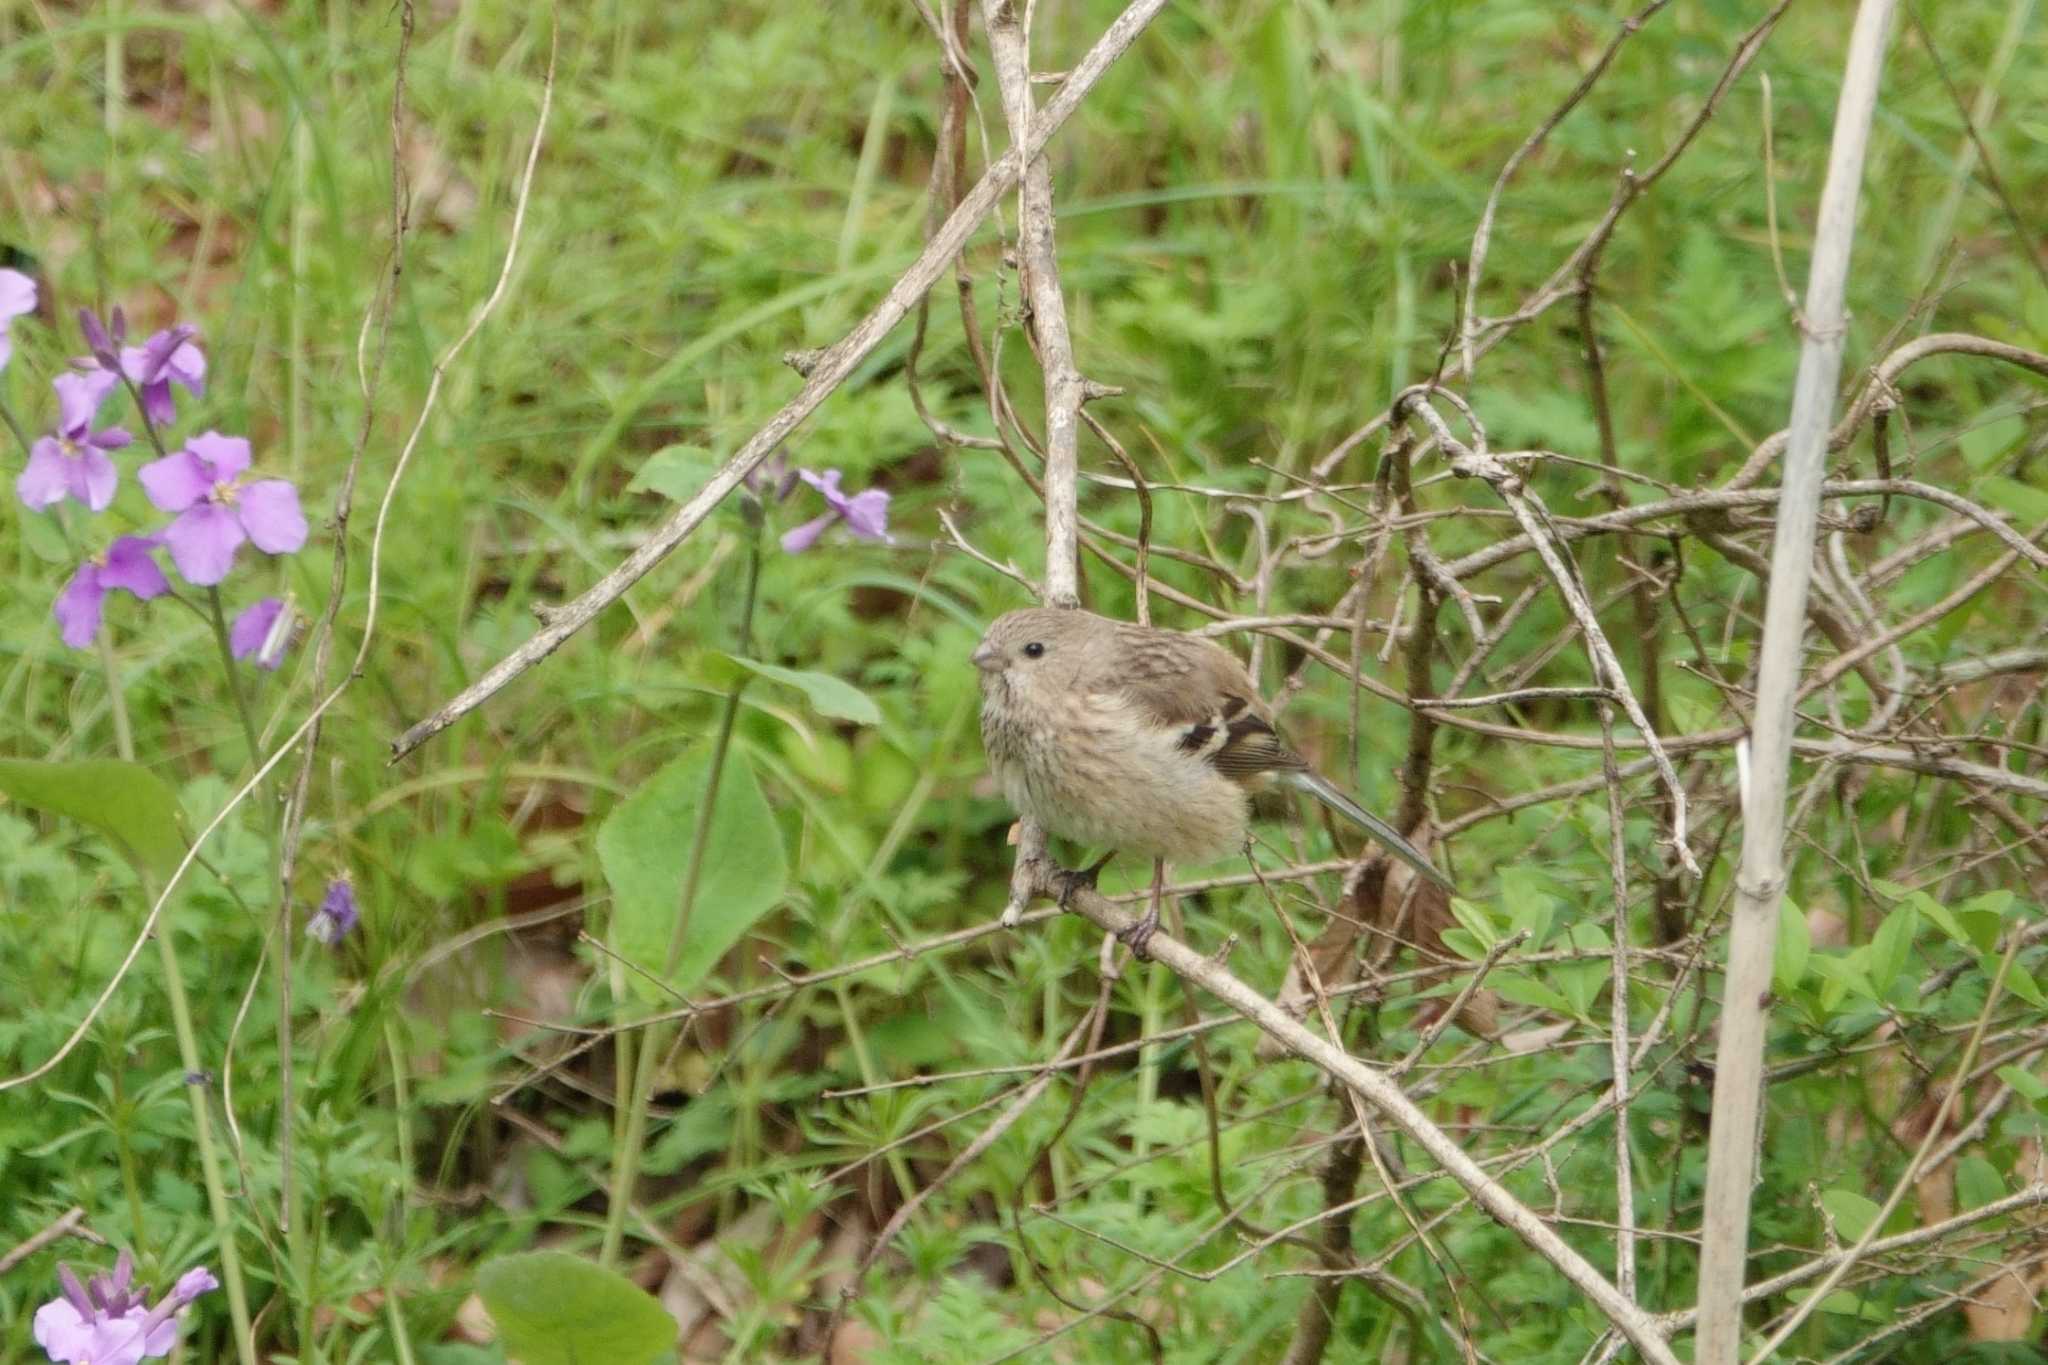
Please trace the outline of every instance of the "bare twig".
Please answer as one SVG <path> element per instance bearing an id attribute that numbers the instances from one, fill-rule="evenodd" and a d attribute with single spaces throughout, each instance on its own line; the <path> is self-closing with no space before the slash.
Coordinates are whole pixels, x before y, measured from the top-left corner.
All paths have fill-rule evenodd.
<path id="1" fill-rule="evenodd" d="M 1804 336 L 1788 434 L 1761 649 L 1737 901 L 1733 916 L 1717 1054 L 1698 1298 L 1700 1314 L 1695 1353 L 1700 1365 L 1733 1365 L 1741 1346 L 1741 1302 L 1761 1088 L 1767 993 L 1785 875 L 1783 863 L 1785 804 L 1807 596 L 1829 427 L 1845 332 L 1843 301 L 1866 149 L 1892 10 L 1891 0 L 1862 0 L 1850 40 L 1818 221 L 1804 310 Z"/>

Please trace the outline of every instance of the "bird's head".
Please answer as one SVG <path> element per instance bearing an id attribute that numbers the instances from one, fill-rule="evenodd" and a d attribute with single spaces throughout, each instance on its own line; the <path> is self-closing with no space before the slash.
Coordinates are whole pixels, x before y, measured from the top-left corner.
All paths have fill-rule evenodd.
<path id="1" fill-rule="evenodd" d="M 992 622 L 971 658 L 982 674 L 984 690 L 1001 686 L 1013 693 L 1048 686 L 1062 686 L 1079 672 L 1088 648 L 1105 634 L 1111 623 L 1085 611 L 1031 607 L 1007 613 Z"/>

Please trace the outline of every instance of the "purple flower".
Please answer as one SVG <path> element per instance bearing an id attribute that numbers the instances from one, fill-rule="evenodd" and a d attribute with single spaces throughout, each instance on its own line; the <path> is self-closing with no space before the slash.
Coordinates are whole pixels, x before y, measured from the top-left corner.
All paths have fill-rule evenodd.
<path id="1" fill-rule="evenodd" d="M 37 292 L 36 282 L 30 276 L 11 269 L 0 269 L 0 370 L 4 370 L 11 356 L 11 341 L 8 334 L 12 319 L 32 312 L 36 308 Z"/>
<path id="2" fill-rule="evenodd" d="M 763 501 L 783 502 L 792 494 L 798 484 L 798 471 L 791 467 L 785 452 L 779 451 L 743 476 L 743 486 Z"/>
<path id="3" fill-rule="evenodd" d="M 336 946 L 359 923 L 359 911 L 352 885 L 346 877 L 339 877 L 329 883 L 323 902 L 306 926 L 309 936 L 330 947 Z"/>
<path id="4" fill-rule="evenodd" d="M 252 458 L 249 441 L 210 431 L 190 439 L 185 448 L 141 467 L 138 477 L 153 505 L 178 515 L 162 536 L 180 573 L 194 585 L 213 586 L 225 578 L 244 539 L 271 555 L 295 553 L 306 541 L 308 530 L 294 487 L 285 480 L 240 481 Z"/>
<path id="5" fill-rule="evenodd" d="M 146 601 L 169 591 L 168 580 L 151 556 L 159 542 L 157 537 L 126 536 L 115 539 L 104 554 L 84 561 L 60 592 L 52 608 L 67 646 L 86 649 L 96 637 L 101 623 L 104 598 L 110 590 L 122 589 Z"/>
<path id="6" fill-rule="evenodd" d="M 81 331 L 87 342 L 91 361 L 96 363 L 99 368 L 116 373 L 120 370 L 120 350 L 127 334 L 126 317 L 117 305 L 110 314 L 110 326 L 103 326 L 98 317 L 89 310 L 80 308 L 77 315 Z M 82 368 L 92 368 L 84 358 L 74 362 Z"/>
<path id="7" fill-rule="evenodd" d="M 203 396 L 206 371 L 205 356 L 193 341 L 198 329 L 189 325 L 181 324 L 154 334 L 142 347 L 122 348 L 119 358 L 121 372 L 140 389 L 141 407 L 148 420 L 160 426 L 175 420 L 175 409 L 170 390 L 174 381 L 195 397 Z"/>
<path id="8" fill-rule="evenodd" d="M 131 1288 L 134 1260 L 124 1249 L 112 1274 L 97 1276 L 82 1284 L 68 1266 L 59 1265 L 60 1296 L 40 1307 L 34 1316 L 33 1335 L 52 1361 L 84 1365 L 135 1365 L 144 1359 L 166 1356 L 175 1347 L 179 1329 L 175 1316 L 200 1295 L 218 1288 L 218 1281 L 204 1268 L 189 1270 L 154 1308 L 145 1308 L 147 1288 Z"/>
<path id="9" fill-rule="evenodd" d="M 830 525 L 843 521 L 851 532 L 859 538 L 890 544 L 894 543 L 887 529 L 887 509 L 891 494 L 879 488 L 869 488 L 849 497 L 840 491 L 841 471 L 829 468 L 822 476 L 807 470 L 798 470 L 800 478 L 824 495 L 830 511 L 791 530 L 780 539 L 785 552 L 795 554 L 809 549 Z"/>
<path id="10" fill-rule="evenodd" d="M 273 671 L 279 667 L 290 642 L 292 620 L 281 599 L 266 597 L 255 602 L 237 615 L 229 630 L 231 653 L 235 659 L 252 658 L 259 667 Z"/>
<path id="11" fill-rule="evenodd" d="M 34 442 L 28 463 L 17 480 L 17 493 L 24 505 L 41 511 L 69 496 L 97 511 L 103 510 L 112 500 L 118 476 L 107 451 L 127 446 L 133 438 L 119 427 L 94 431 L 91 426 L 100 406 L 119 378 L 105 371 L 60 374 L 52 382 L 59 401 L 60 414 L 57 432 Z"/>

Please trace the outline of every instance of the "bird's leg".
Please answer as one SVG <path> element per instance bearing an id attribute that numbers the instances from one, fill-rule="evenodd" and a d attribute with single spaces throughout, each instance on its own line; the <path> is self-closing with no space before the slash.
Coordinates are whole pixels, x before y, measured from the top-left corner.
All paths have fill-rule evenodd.
<path id="1" fill-rule="evenodd" d="M 1071 899 L 1076 892 L 1083 889 L 1095 890 L 1101 872 L 1115 855 L 1113 849 L 1091 865 L 1077 870 L 1061 869 L 1056 872 L 1053 879 L 1058 886 L 1057 903 L 1062 911 L 1071 911 Z"/>
<path id="2" fill-rule="evenodd" d="M 1137 922 L 1115 935 L 1127 944 L 1138 961 L 1150 961 L 1146 946 L 1160 924 L 1165 880 L 1165 863 L 1163 859 L 1155 859 L 1150 898 L 1146 912 Z"/>

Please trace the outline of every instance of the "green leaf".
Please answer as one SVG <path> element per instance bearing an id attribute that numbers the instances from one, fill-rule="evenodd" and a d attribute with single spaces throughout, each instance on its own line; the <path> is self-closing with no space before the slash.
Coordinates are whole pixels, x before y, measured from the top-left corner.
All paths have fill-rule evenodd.
<path id="1" fill-rule="evenodd" d="M 655 491 L 676 502 L 685 502 L 705 485 L 719 467 L 707 449 L 689 445 L 673 445 L 656 452 L 643 462 L 627 486 L 628 492 Z"/>
<path id="2" fill-rule="evenodd" d="M 1998 1171 L 1990 1162 L 1980 1155 L 1971 1155 L 1959 1160 L 1956 1170 L 1956 1188 L 1962 1211 L 1978 1208 L 2004 1197 L 2007 1192 L 2004 1182 Z"/>
<path id="3" fill-rule="evenodd" d="M 1539 951 L 1548 935 L 1555 913 L 1556 901 L 1544 887 L 1537 873 L 1531 867 L 1511 865 L 1501 870 L 1502 905 L 1507 914 L 1510 931 L 1527 931 L 1530 936 L 1523 949 L 1530 952 Z"/>
<path id="4" fill-rule="evenodd" d="M 2004 988 L 2038 1009 L 2048 1007 L 2048 996 L 2044 996 L 2040 986 L 2026 967 L 2015 961 L 2007 971 Z M 1997 963 L 1987 955 L 1986 974 L 1996 974 Z"/>
<path id="5" fill-rule="evenodd" d="M 1873 986 L 1880 997 L 1887 993 L 1905 967 L 1911 946 L 1918 929 L 1918 914 L 1910 904 L 1901 904 L 1889 914 L 1872 939 L 1870 959 L 1870 974 Z"/>
<path id="6" fill-rule="evenodd" d="M 812 708 L 822 716 L 870 726 L 880 724 L 882 716 L 874 701 L 857 688 L 836 676 L 820 672 L 796 670 L 727 654 L 730 662 L 759 676 L 797 688 L 805 694 Z"/>
<path id="7" fill-rule="evenodd" d="M 1577 1009 L 1563 994 L 1522 972 L 1500 972 L 1490 978 L 1489 983 L 1501 997 L 1511 1003 L 1537 1008 L 1568 1017 L 1581 1017 L 1583 1012 Z"/>
<path id="8" fill-rule="evenodd" d="M 482 1267 L 475 1284 L 508 1353 L 526 1365 L 592 1365 L 596 1362 L 614 1362 L 618 1365 L 648 1365 L 677 1344 L 677 1324 L 653 1297 L 616 1273 L 564 1252 L 545 1251 L 499 1258 Z"/>
<path id="9" fill-rule="evenodd" d="M 1482 952 L 1489 950 L 1500 940 L 1501 935 L 1487 914 L 1481 908 L 1454 896 L 1450 901 L 1451 912 L 1458 921 L 1482 946 Z"/>
<path id="10" fill-rule="evenodd" d="M 2018 1065 L 2008 1065 L 1998 1069 L 1996 1074 L 2017 1093 L 2032 1103 L 2038 1103 L 2048 1096 L 2048 1084 Z"/>
<path id="11" fill-rule="evenodd" d="M 1804 914 L 1790 899 L 1781 900 L 1779 930 L 1774 954 L 1773 977 L 1774 988 L 1780 996 L 1790 995 L 1804 977 L 1811 950 L 1811 936 Z"/>
<path id="12" fill-rule="evenodd" d="M 744 754 L 733 748 L 727 754 L 706 841 L 704 865 L 674 972 L 665 971 L 680 908 L 683 884 L 709 774 L 709 760 L 701 751 L 686 755 L 655 774 L 606 819 L 597 836 L 598 857 L 614 896 L 610 945 L 627 960 L 681 991 L 694 986 L 762 915 L 782 899 L 788 872 L 781 832 Z M 629 972 L 635 990 L 651 1002 L 663 998 L 652 984 Z"/>
<path id="13" fill-rule="evenodd" d="M 107 835 L 144 877 L 161 885 L 177 867 L 188 848 L 179 828 L 177 799 L 171 788 L 146 767 L 114 759 L 93 759 L 64 762 L 0 759 L 0 792 L 22 804 L 79 821 Z"/>
<path id="14" fill-rule="evenodd" d="M 1858 1192 L 1838 1188 L 1823 1192 L 1820 1196 L 1821 1205 L 1835 1221 L 1840 1237 L 1852 1242 L 1861 1238 L 1875 1220 L 1880 1210 L 1877 1204 Z"/>

